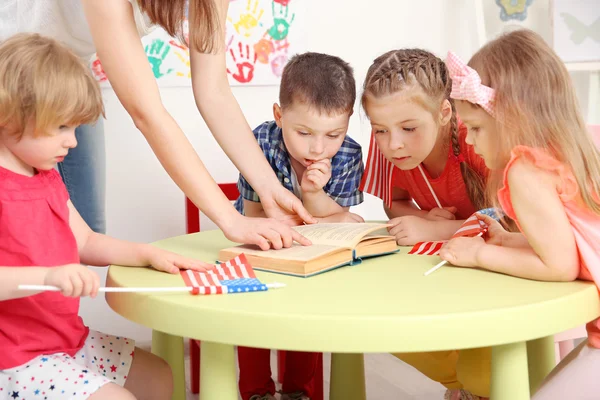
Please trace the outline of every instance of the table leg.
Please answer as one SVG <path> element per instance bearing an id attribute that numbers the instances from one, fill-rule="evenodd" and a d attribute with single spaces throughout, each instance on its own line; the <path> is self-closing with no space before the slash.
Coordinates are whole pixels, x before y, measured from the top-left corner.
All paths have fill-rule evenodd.
<path id="1" fill-rule="evenodd" d="M 534 394 L 545 378 L 555 366 L 555 350 L 554 335 L 527 342 L 527 348 L 529 375 L 529 381 L 530 393 Z"/>
<path id="2" fill-rule="evenodd" d="M 364 369 L 364 359 L 363 354 L 332 353 L 331 358 L 331 372 L 330 395 L 330 400 L 366 400 L 366 391 Z"/>
<path id="3" fill-rule="evenodd" d="M 164 359 L 170 366 L 172 371 L 174 383 L 174 388 L 172 400 L 186 400 L 184 353 L 183 338 L 165 333 L 153 329 L 152 336 L 152 353 Z"/>
<path id="4" fill-rule="evenodd" d="M 530 400 L 527 358 L 527 350 L 525 342 L 519 342 L 510 344 L 496 346 L 492 348 L 492 353 L 491 400 Z"/>
<path id="5" fill-rule="evenodd" d="M 234 346 L 225 344 L 221 344 L 212 342 L 202 341 L 201 346 L 200 373 L 200 400 L 238 400 L 238 393 L 234 352 Z"/>

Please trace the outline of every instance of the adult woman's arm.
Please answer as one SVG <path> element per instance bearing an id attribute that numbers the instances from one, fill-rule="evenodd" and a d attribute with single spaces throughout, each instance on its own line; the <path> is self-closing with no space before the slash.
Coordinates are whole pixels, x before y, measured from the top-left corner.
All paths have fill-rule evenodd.
<path id="1" fill-rule="evenodd" d="M 260 148 L 230 88 L 226 74 L 225 39 L 225 24 L 230 0 L 214 0 L 219 18 L 220 26 L 218 42 L 219 47 L 211 54 L 201 53 L 191 45 L 190 52 L 193 92 L 200 112 L 217 141 L 258 194 L 264 210 L 268 216 L 293 223 L 302 222 L 297 219 L 310 223 L 317 222 L 306 210 L 299 199 L 281 185 Z M 190 2 L 190 14 L 196 12 L 194 2 Z M 195 28 L 191 25 L 190 30 Z"/>
<path id="2" fill-rule="evenodd" d="M 204 213 L 220 227 L 229 239 L 238 242 L 258 245 L 262 248 L 290 246 L 293 238 L 307 244 L 307 241 L 282 223 L 268 219 L 250 219 L 240 215 L 226 198 L 210 175 L 181 129 L 162 104 L 158 88 L 137 32 L 131 5 L 127 0 L 82 0 L 86 16 L 98 54 L 111 85 L 119 99 L 133 120 L 136 126 L 144 135 L 149 144 L 166 171 L 180 188 Z"/>

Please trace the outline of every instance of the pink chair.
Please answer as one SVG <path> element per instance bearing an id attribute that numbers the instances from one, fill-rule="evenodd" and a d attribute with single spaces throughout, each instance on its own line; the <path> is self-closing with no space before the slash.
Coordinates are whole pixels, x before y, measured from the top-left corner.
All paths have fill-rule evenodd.
<path id="1" fill-rule="evenodd" d="M 200 389 L 200 341 L 190 339 L 190 362 L 191 390 L 193 394 L 198 394 Z M 200 231 L 200 217 L 199 210 L 191 200 L 186 197 L 186 230 L 188 234 L 195 233 Z M 323 400 L 323 370 L 322 353 L 317 365 L 317 369 L 314 380 L 315 394 L 312 400 Z M 218 185 L 228 199 L 232 201 L 237 200 L 239 193 L 236 183 L 227 183 Z M 285 373 L 285 351 L 278 351 L 278 381 L 283 383 L 283 377 Z"/>

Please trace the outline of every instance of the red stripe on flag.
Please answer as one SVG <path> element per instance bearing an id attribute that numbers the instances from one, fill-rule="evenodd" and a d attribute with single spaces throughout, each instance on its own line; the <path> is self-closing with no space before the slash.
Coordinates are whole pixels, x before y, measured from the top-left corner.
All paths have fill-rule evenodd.
<path id="1" fill-rule="evenodd" d="M 254 271 L 247 259 L 245 255 L 246 254 L 242 254 L 235 258 L 242 265 L 245 272 L 244 276 L 246 276 L 249 278 L 256 278 L 255 272 Z"/>
<path id="2" fill-rule="evenodd" d="M 191 294 L 219 294 L 226 293 L 227 289 L 222 285 L 220 281 L 225 280 L 231 280 L 243 278 L 257 278 L 245 255 L 242 254 L 227 262 L 217 265 L 213 270 L 206 272 L 202 272 L 187 270 L 179 272 L 186 285 L 193 288 Z"/>
<path id="3" fill-rule="evenodd" d="M 430 241 L 428 242 L 420 242 L 414 245 L 412 249 L 410 250 L 408 254 L 419 255 L 437 255 L 443 246 L 447 242 L 443 241 Z"/>
<path id="4" fill-rule="evenodd" d="M 438 255 L 445 242 L 438 242 L 436 243 L 435 243 L 427 254 L 428 255 Z"/>
<path id="5" fill-rule="evenodd" d="M 473 237 L 482 234 L 486 230 L 485 226 L 474 214 L 467 219 L 455 233 L 452 237 L 454 238 L 461 237 Z"/>
<path id="6" fill-rule="evenodd" d="M 381 198 L 388 207 L 391 207 L 391 199 L 394 165 L 389 161 L 385 157 L 381 152 L 378 147 L 373 134 L 371 134 L 369 153 L 363 177 L 359 188 L 360 190 Z"/>
<path id="7" fill-rule="evenodd" d="M 188 273 L 193 271 L 187 270 L 185 271 L 181 271 L 181 275 L 186 285 L 186 286 L 191 287 L 195 286 L 191 279 L 191 278 Z"/>

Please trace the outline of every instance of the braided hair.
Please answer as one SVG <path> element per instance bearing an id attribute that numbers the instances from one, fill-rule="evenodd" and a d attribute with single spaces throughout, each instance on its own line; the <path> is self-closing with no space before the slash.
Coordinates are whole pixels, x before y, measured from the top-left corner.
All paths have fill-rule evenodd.
<path id="1" fill-rule="evenodd" d="M 427 106 L 432 114 L 437 115 L 443 101 L 448 100 L 452 108 L 450 142 L 454 155 L 459 161 L 462 176 L 466 186 L 468 195 L 473 205 L 478 209 L 485 208 L 485 195 L 484 178 L 477 173 L 465 160 L 462 154 L 458 137 L 458 124 L 454 102 L 450 97 L 451 87 L 451 81 L 445 63 L 433 54 L 421 49 L 403 49 L 390 51 L 376 58 L 366 74 L 361 102 L 364 110 L 368 96 L 376 98 L 396 93 L 402 90 L 419 86 L 430 100 Z"/>

